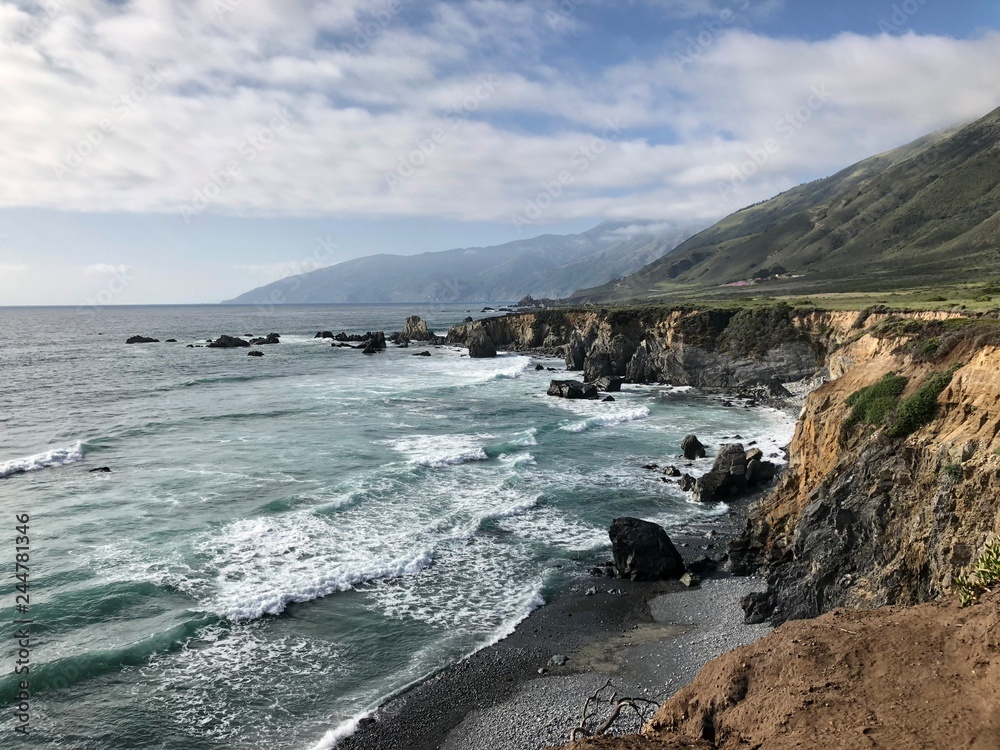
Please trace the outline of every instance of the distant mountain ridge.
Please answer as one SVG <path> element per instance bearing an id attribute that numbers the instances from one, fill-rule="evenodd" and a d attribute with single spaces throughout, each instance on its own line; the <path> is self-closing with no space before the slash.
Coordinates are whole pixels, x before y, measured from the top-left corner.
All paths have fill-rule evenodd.
<path id="1" fill-rule="evenodd" d="M 1000 108 L 972 124 L 932 134 L 892 151 L 866 159 L 827 178 L 794 188 L 768 201 L 740 210 L 682 243 L 677 249 L 622 280 L 579 292 L 570 300 L 577 303 L 660 299 L 733 284 L 744 284 L 755 277 L 771 279 L 753 289 L 790 293 L 880 291 L 950 281 L 966 281 L 1000 274 L 1000 113 Z"/>
<path id="2" fill-rule="evenodd" d="M 264 285 L 223 303 L 228 304 L 289 303 L 356 303 L 436 301 L 473 302 L 516 300 L 528 295 L 538 298 L 564 298 L 579 289 L 598 285 L 627 275 L 665 255 L 701 227 L 606 222 L 586 232 L 572 235 L 546 235 L 490 247 L 472 247 L 406 256 L 382 254 L 355 259 Z"/>

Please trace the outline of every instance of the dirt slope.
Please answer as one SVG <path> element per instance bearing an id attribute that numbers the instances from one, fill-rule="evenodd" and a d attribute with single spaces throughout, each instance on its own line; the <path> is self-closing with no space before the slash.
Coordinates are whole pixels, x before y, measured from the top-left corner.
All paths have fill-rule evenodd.
<path id="1" fill-rule="evenodd" d="M 890 749 L 895 750 L 997 750 L 1000 746 L 1000 594 L 995 593 L 978 605 L 961 610 L 955 603 L 931 603 L 908 608 L 890 607 L 866 611 L 836 610 L 816 619 L 789 622 L 756 643 L 731 652 L 709 663 L 692 683 L 666 702 L 640 736 L 575 742 L 572 750 L 707 750 L 821 748 L 828 750 Z"/>

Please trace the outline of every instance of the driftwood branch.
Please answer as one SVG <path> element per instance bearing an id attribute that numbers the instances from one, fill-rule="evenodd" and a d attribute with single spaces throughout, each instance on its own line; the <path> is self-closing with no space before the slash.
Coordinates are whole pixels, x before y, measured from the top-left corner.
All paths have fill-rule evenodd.
<path id="1" fill-rule="evenodd" d="M 583 708 L 580 723 L 570 731 L 570 741 L 574 742 L 580 737 L 593 737 L 602 736 L 611 729 L 620 717 L 623 711 L 629 711 L 634 712 L 640 723 L 645 723 L 658 706 L 657 702 L 646 698 L 620 697 L 613 688 L 612 682 L 609 678 L 606 683 L 587 698 Z M 588 725 L 595 719 L 604 705 L 612 707 L 608 716 L 600 725 L 591 730 Z M 604 692 L 610 689 L 612 692 L 610 697 L 604 697 Z"/>

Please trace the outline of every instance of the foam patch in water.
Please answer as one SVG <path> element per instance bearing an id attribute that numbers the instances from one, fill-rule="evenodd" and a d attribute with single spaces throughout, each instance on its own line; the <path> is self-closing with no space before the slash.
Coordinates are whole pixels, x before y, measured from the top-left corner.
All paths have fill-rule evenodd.
<path id="1" fill-rule="evenodd" d="M 409 456 L 410 463 L 433 468 L 442 468 L 474 461 L 488 460 L 484 446 L 478 437 L 466 435 L 414 435 L 390 441 L 378 441 L 382 444 L 388 445 L 394 450 Z"/>
<path id="2" fill-rule="evenodd" d="M 62 466 L 82 460 L 84 456 L 81 442 L 77 441 L 74 446 L 53 449 L 49 451 L 0 463 L 0 479 L 18 474 L 25 473 L 51 467 Z"/>

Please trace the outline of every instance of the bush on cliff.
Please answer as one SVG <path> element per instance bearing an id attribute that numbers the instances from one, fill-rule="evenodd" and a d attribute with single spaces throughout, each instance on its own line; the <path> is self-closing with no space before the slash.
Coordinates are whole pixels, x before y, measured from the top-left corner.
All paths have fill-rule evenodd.
<path id="1" fill-rule="evenodd" d="M 960 603 L 963 607 L 976 603 L 985 594 L 1000 584 L 1000 539 L 996 539 L 988 545 L 974 564 L 971 575 L 967 577 L 955 577 L 955 584 L 960 596 Z"/>
<path id="2" fill-rule="evenodd" d="M 881 426 L 897 406 L 907 383 L 907 378 L 888 372 L 883 378 L 872 385 L 860 389 L 847 398 L 845 403 L 853 408 L 844 423 L 842 428 L 846 431 L 859 424 Z"/>
<path id="3" fill-rule="evenodd" d="M 892 438 L 908 436 L 933 420 L 937 413 L 938 407 L 938 397 L 950 383 L 953 375 L 960 365 L 956 365 L 946 372 L 933 374 L 923 386 L 915 393 L 903 401 L 895 412 L 890 415 L 889 421 L 886 431 L 886 435 Z"/>

